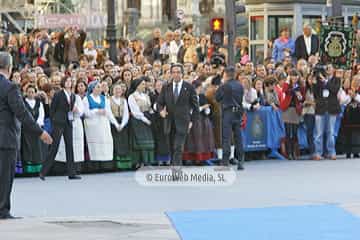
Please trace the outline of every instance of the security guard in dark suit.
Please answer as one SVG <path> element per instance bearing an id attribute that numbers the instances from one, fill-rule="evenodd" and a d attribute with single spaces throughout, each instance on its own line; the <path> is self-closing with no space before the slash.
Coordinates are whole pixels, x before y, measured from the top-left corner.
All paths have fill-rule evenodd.
<path id="1" fill-rule="evenodd" d="M 216 95 L 216 99 L 222 106 L 222 140 L 223 154 L 222 165 L 228 166 L 230 162 L 230 153 L 232 134 L 233 133 L 235 141 L 236 155 L 237 160 L 238 158 L 238 170 L 242 170 L 244 169 L 242 164 L 243 160 L 243 151 L 241 129 L 242 116 L 243 112 L 242 103 L 244 92 L 243 88 L 241 84 L 238 80 L 235 80 L 235 68 L 232 66 L 230 66 L 225 69 L 223 77 L 224 84 L 220 86 L 217 90 Z"/>

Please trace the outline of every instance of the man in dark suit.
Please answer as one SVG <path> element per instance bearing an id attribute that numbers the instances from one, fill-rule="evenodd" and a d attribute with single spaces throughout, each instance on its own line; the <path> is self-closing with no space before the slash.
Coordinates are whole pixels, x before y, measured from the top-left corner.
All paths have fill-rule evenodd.
<path id="1" fill-rule="evenodd" d="M 313 87 L 316 107 L 315 108 L 315 138 L 314 142 L 315 146 L 315 154 L 313 158 L 315 160 L 321 160 L 322 155 L 325 154 L 325 157 L 335 161 L 336 159 L 335 139 L 334 137 L 335 125 L 337 116 L 341 111 L 341 107 L 337 95 L 341 86 L 341 82 L 339 78 L 335 77 L 333 67 L 330 63 L 327 67 L 327 71 L 317 77 L 316 82 Z M 323 143 L 326 134 L 326 153 L 324 153 L 323 148 L 324 144 Z"/>
<path id="2" fill-rule="evenodd" d="M 301 35 L 296 39 L 295 44 L 295 55 L 297 59 L 297 60 L 302 59 L 306 60 L 306 62 L 311 55 L 316 55 L 319 51 L 319 43 L 320 45 L 319 39 L 317 36 L 312 34 L 312 29 L 310 25 L 305 25 L 303 29 L 303 35 Z"/>
<path id="3" fill-rule="evenodd" d="M 243 150 L 242 143 L 241 126 L 243 110 L 242 105 L 242 101 L 244 93 L 244 89 L 239 81 L 235 79 L 235 67 L 230 66 L 225 69 L 223 78 L 225 83 L 217 89 L 215 97 L 217 102 L 221 103 L 222 107 L 222 142 L 223 154 L 222 165 L 228 166 L 230 162 L 231 142 L 232 135 L 234 135 L 235 141 L 235 145 L 238 163 L 238 170 L 242 170 L 244 169 L 242 164 L 243 160 Z"/>
<path id="4" fill-rule="evenodd" d="M 46 132 L 42 130 L 34 120 L 31 115 L 26 109 L 18 87 L 13 83 L 8 80 L 11 73 L 12 63 L 11 65 L 12 57 L 6 52 L 0 52 L 0 219 L 10 219 L 14 218 L 10 213 L 10 197 L 15 171 L 15 165 L 17 158 L 17 154 L 20 147 L 20 131 L 21 125 L 35 135 L 40 137 L 42 141 L 51 145 L 52 139 Z"/>
<path id="5" fill-rule="evenodd" d="M 53 128 L 52 135 L 54 142 L 50 147 L 50 149 L 47 158 L 43 164 L 40 174 L 40 178 L 45 181 L 45 177 L 50 170 L 54 162 L 59 146 L 62 135 L 64 138 L 65 147 L 66 153 L 66 159 L 68 178 L 71 180 L 77 179 L 81 179 L 81 177 L 76 175 L 75 167 L 74 163 L 73 142 L 73 131 L 72 122 L 74 119 L 74 112 L 77 112 L 78 110 L 75 105 L 75 95 L 71 92 L 72 82 L 71 77 L 65 76 L 61 81 L 61 86 L 63 89 L 59 91 L 54 95 L 50 108 L 50 115 L 51 121 Z"/>
<path id="6" fill-rule="evenodd" d="M 165 124 L 165 134 L 170 136 L 172 166 L 182 166 L 182 156 L 186 137 L 192 126 L 192 122 L 196 120 L 199 116 L 199 108 L 198 99 L 194 87 L 190 84 L 182 80 L 184 70 L 182 64 L 175 64 L 171 66 L 172 82 L 164 86 L 162 89 L 157 102 L 157 109 L 162 117 L 166 119 Z"/>

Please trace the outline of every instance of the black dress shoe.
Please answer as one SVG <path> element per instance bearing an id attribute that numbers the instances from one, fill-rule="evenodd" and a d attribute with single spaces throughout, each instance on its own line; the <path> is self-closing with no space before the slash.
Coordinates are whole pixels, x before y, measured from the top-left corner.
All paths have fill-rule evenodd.
<path id="1" fill-rule="evenodd" d="M 69 176 L 68 179 L 71 180 L 81 180 L 82 178 L 80 176 L 76 175 L 72 176 Z"/>
<path id="2" fill-rule="evenodd" d="M 354 154 L 353 157 L 356 158 L 360 158 L 360 155 L 358 154 Z"/>
<path id="3" fill-rule="evenodd" d="M 244 168 L 242 164 L 240 163 L 238 163 L 237 170 L 244 170 Z"/>
<path id="4" fill-rule="evenodd" d="M 45 181 L 45 176 L 41 174 L 39 174 L 39 178 L 43 181 Z"/>
<path id="5" fill-rule="evenodd" d="M 346 156 L 347 159 L 350 159 L 351 158 L 351 154 L 349 153 L 347 153 Z M 355 159 L 355 154 L 354 157 Z"/>

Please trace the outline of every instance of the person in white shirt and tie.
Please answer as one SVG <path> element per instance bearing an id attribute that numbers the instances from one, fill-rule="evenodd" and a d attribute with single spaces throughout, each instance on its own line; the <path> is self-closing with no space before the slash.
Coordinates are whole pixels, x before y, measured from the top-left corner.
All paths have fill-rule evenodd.
<path id="1" fill-rule="evenodd" d="M 312 27 L 309 25 L 305 25 L 303 29 L 303 35 L 301 35 L 296 39 L 295 44 L 295 55 L 298 61 L 300 59 L 308 60 L 308 59 L 311 55 L 315 55 L 318 53 L 319 49 L 319 39 L 316 35 L 312 34 Z"/>
<path id="2" fill-rule="evenodd" d="M 67 173 L 70 180 L 74 180 L 81 179 L 81 177 L 76 175 L 74 160 L 73 141 L 73 128 L 74 114 L 78 114 L 79 110 L 75 104 L 76 96 L 71 92 L 72 85 L 72 81 L 71 77 L 65 76 L 61 81 L 62 90 L 58 91 L 54 96 L 51 104 L 50 111 L 50 115 L 52 127 L 52 136 L 54 140 L 53 144 L 50 147 L 49 152 L 46 159 L 43 163 L 41 171 L 39 175 L 41 180 L 45 180 L 46 175 L 48 174 L 53 164 L 58 151 L 61 138 L 63 135 L 64 139 L 66 156 Z"/>
<path id="3" fill-rule="evenodd" d="M 199 117 L 199 105 L 197 95 L 194 87 L 190 83 L 183 81 L 184 67 L 180 64 L 173 64 L 170 69 L 172 77 L 172 82 L 164 86 L 161 91 L 159 98 L 157 100 L 158 111 L 161 117 L 164 117 L 165 133 L 169 138 L 171 149 L 171 164 L 174 166 L 182 166 L 182 156 L 186 137 L 192 126 L 192 122 L 196 121 Z"/>

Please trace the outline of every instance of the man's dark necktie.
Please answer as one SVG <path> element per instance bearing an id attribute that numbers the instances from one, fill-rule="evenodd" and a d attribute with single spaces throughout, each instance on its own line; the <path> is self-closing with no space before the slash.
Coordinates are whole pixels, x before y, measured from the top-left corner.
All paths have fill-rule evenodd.
<path id="1" fill-rule="evenodd" d="M 175 83 L 174 96 L 174 98 L 175 102 L 176 102 L 179 96 L 179 84 L 177 83 Z"/>

